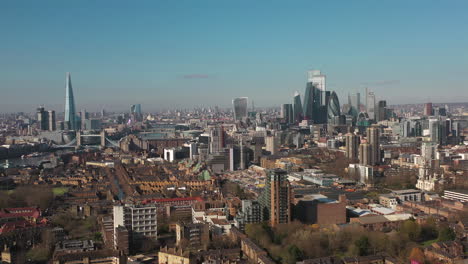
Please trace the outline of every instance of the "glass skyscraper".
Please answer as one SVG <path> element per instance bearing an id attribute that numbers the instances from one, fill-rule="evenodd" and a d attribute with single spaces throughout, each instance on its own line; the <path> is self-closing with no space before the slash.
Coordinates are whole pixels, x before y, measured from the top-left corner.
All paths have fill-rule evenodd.
<path id="1" fill-rule="evenodd" d="M 306 88 L 303 107 L 304 119 L 311 120 L 315 122 L 316 123 L 320 118 L 320 107 L 322 104 L 322 91 L 315 86 L 312 82 L 308 82 Z"/>
<path id="2" fill-rule="evenodd" d="M 293 108 L 294 122 L 298 123 L 302 121 L 303 117 L 303 109 L 299 92 L 296 91 L 293 98 Z"/>
<path id="3" fill-rule="evenodd" d="M 337 94 L 334 92 L 332 92 L 330 96 L 328 101 L 327 112 L 327 120 L 329 124 L 335 124 L 335 125 L 339 124 L 339 118 L 341 114 L 340 109 L 340 105 Z"/>
<path id="4" fill-rule="evenodd" d="M 65 112 L 65 116 L 64 120 L 70 130 L 76 130 L 78 127 L 76 114 L 75 109 L 75 105 L 72 87 L 71 80 L 71 76 L 69 72 L 67 72 L 66 75 L 66 93 Z"/>
<path id="5" fill-rule="evenodd" d="M 241 98 L 236 98 L 232 100 L 234 111 L 234 119 L 237 120 L 242 120 L 242 119 L 247 117 L 248 98 L 246 97 L 239 97 Z"/>

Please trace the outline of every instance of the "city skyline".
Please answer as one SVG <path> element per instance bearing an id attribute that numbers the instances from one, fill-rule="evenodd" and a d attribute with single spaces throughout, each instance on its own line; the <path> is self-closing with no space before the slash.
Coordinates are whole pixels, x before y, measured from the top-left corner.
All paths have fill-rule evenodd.
<path id="1" fill-rule="evenodd" d="M 138 5 L 117 1 L 110 7 L 104 2 L 78 2 L 65 4 L 58 1 L 40 2 L 2 2 L 0 31 L 9 41 L 1 43 L 0 88 L 4 94 L 0 100 L 0 111 L 33 111 L 40 103 L 59 112 L 63 107 L 63 73 L 69 71 L 74 74 L 75 97 L 77 108 L 125 110 L 134 102 L 142 103 L 147 111 L 170 108 L 189 108 L 201 105 L 219 105 L 228 108 L 233 98 L 244 96 L 251 98 L 261 107 L 279 106 L 297 90 L 302 91 L 309 69 L 318 69 L 327 75 L 327 90 L 335 90 L 341 101 L 345 101 L 348 93 L 362 92 L 367 87 L 390 104 L 434 102 L 467 102 L 468 96 L 465 92 L 468 82 L 467 35 L 461 34 L 467 19 L 463 13 L 468 4 L 464 2 L 454 2 L 450 5 L 429 1 L 375 3 L 371 1 L 338 3 L 298 2 L 291 4 L 272 2 L 267 5 L 257 2 L 220 3 L 209 1 L 200 3 L 142 2 Z M 310 20 L 310 10 L 321 9 Z M 314 19 L 323 23 L 315 27 Z"/>

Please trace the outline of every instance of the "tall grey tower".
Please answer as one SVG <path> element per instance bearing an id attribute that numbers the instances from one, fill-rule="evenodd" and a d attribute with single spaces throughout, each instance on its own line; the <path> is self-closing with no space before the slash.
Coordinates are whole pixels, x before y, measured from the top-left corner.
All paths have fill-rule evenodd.
<path id="1" fill-rule="evenodd" d="M 65 113 L 65 117 L 64 121 L 68 124 L 68 128 L 71 130 L 76 130 L 77 128 L 77 119 L 75 110 L 75 106 L 73 93 L 71 81 L 71 77 L 69 72 L 67 72 L 66 75 L 66 92 Z"/>

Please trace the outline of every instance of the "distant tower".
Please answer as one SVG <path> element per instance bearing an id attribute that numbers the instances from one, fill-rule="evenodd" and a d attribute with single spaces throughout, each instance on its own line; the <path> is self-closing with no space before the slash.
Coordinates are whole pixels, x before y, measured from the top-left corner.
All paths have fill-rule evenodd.
<path id="1" fill-rule="evenodd" d="M 48 127 L 49 131 L 55 131 L 56 129 L 56 118 L 55 111 L 53 110 L 49 110 L 48 113 L 48 120 L 49 124 Z"/>
<path id="2" fill-rule="evenodd" d="M 364 143 L 359 145 L 359 161 L 361 165 L 367 165 L 365 166 L 372 165 L 372 152 L 371 145 L 368 143 Z"/>
<path id="3" fill-rule="evenodd" d="M 300 92 L 296 91 L 293 98 L 293 102 L 294 104 L 293 109 L 294 121 L 295 123 L 299 123 L 302 121 L 303 117 L 303 111 L 300 94 L 298 93 Z"/>
<path id="4" fill-rule="evenodd" d="M 46 111 L 45 110 L 43 106 L 37 108 L 37 113 L 38 129 L 41 130 L 48 130 L 48 112 Z"/>
<path id="5" fill-rule="evenodd" d="M 65 120 L 64 118 L 65 123 L 67 123 L 70 130 L 76 130 L 77 128 L 77 120 L 75 110 L 75 105 L 72 87 L 71 80 L 71 76 L 69 72 L 67 72 L 66 75 L 66 92 L 65 113 Z"/>
<path id="6" fill-rule="evenodd" d="M 240 98 L 236 98 L 232 101 L 234 109 L 234 119 L 237 120 L 242 120 L 242 119 L 247 117 L 248 98 L 246 97 L 242 97 Z"/>
<path id="7" fill-rule="evenodd" d="M 376 102 L 375 96 L 374 92 L 367 92 L 366 99 L 366 111 L 368 115 L 371 120 L 376 120 L 375 110 Z"/>
<path id="8" fill-rule="evenodd" d="M 380 145 L 380 138 L 379 140 L 380 135 L 380 131 L 378 126 L 374 125 L 372 126 L 367 128 L 367 138 L 369 143 L 371 147 L 371 161 L 372 165 L 380 164 L 381 160 Z"/>
<path id="9" fill-rule="evenodd" d="M 424 106 L 424 113 L 422 113 L 426 116 L 431 116 L 433 113 L 433 106 L 431 102 L 427 103 Z"/>
<path id="10" fill-rule="evenodd" d="M 346 157 L 353 160 L 358 158 L 359 142 L 359 136 L 356 135 L 352 133 L 348 133 L 347 135 L 346 133 Z"/>
<path id="11" fill-rule="evenodd" d="M 281 109 L 281 118 L 285 120 L 287 124 L 291 124 L 294 122 L 293 117 L 293 105 L 291 104 L 282 104 Z"/>

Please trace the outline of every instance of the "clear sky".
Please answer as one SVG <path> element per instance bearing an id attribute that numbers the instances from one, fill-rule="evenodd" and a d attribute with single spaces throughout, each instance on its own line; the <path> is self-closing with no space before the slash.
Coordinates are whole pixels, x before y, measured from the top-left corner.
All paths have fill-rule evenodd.
<path id="1" fill-rule="evenodd" d="M 144 111 L 174 107 L 189 107 L 205 105 L 229 106 L 233 97 L 247 96 L 259 106 L 272 106 L 291 102 L 295 89 L 304 94 L 307 69 L 319 69 L 327 75 L 328 89 L 335 90 L 343 104 L 348 93 L 363 90 L 366 86 L 375 91 L 378 99 L 387 99 L 389 104 L 406 103 L 468 101 L 468 1 L 393 0 L 294 1 L 218 0 L 209 1 L 199 0 L 137 0 L 133 1 L 101 0 L 29 0 L 0 1 L 0 111 L 34 111 L 36 106 L 41 104 L 62 112 L 65 94 L 65 72 L 71 72 L 77 109 L 98 110 L 103 106 L 111 110 L 123 110 L 135 103 L 141 103 Z"/>

